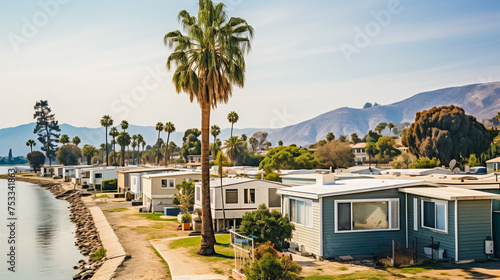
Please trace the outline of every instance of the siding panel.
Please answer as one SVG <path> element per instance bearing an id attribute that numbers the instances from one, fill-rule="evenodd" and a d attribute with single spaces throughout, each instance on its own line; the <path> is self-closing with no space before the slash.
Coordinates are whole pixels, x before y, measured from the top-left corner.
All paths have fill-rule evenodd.
<path id="1" fill-rule="evenodd" d="M 313 227 L 309 227 L 299 224 L 295 224 L 295 230 L 292 237 L 291 241 L 300 245 L 304 246 L 305 251 L 316 255 L 320 255 L 320 222 L 318 218 L 316 218 L 320 216 L 320 205 L 319 200 L 312 200 L 313 214 Z"/>
<path id="2" fill-rule="evenodd" d="M 459 259 L 462 260 L 474 259 L 477 261 L 487 260 L 488 258 L 484 251 L 484 241 L 488 235 L 491 237 L 491 209 L 490 200 L 477 200 L 473 201 L 459 201 L 458 213 L 459 245 Z"/>

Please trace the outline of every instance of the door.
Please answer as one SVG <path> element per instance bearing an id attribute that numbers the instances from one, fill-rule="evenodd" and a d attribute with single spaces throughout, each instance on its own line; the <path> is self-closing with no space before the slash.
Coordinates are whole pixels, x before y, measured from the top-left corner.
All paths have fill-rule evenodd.
<path id="1" fill-rule="evenodd" d="M 494 212 L 493 213 L 493 224 L 492 222 L 493 228 L 493 232 L 494 250 L 494 256 L 496 257 L 500 257 L 500 211 L 496 211 Z"/>

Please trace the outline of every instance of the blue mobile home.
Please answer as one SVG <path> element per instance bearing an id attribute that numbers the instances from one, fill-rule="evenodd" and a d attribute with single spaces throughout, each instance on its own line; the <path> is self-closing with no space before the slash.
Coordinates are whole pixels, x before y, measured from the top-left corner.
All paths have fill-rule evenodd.
<path id="1" fill-rule="evenodd" d="M 486 260 L 493 255 L 485 253 L 485 240 L 492 238 L 492 218 L 491 199 L 500 199 L 500 195 L 464 189 L 444 187 L 431 183 L 415 180 L 350 179 L 327 183 L 287 188 L 279 191 L 282 196 L 282 212 L 290 218 L 296 228 L 290 243 L 302 251 L 326 258 L 332 258 L 341 256 L 364 257 L 376 256 L 383 248 L 390 248 L 393 239 L 408 248 L 417 243 L 419 251 L 426 252 L 426 246 L 431 244 L 431 240 L 440 243 L 436 258 L 459 260 Z"/>

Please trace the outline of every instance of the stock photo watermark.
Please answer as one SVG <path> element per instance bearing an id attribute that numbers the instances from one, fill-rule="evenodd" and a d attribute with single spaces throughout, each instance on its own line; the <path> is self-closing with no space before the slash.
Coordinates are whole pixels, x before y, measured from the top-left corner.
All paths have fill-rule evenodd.
<path id="1" fill-rule="evenodd" d="M 7 258 L 8 270 L 12 272 L 16 272 L 16 252 L 17 252 L 16 248 L 17 244 L 16 243 L 17 221 L 16 211 L 17 195 L 15 175 L 16 169 L 8 169 L 7 198 L 6 196 L 7 204 L 7 219 L 6 223 L 7 231 L 7 237 L 6 241 L 7 243 L 8 253 L 6 254 Z"/>
<path id="2" fill-rule="evenodd" d="M 353 28 L 354 32 L 352 43 L 342 42 L 339 46 L 346 60 L 350 63 L 352 55 L 361 53 L 361 51 L 370 45 L 373 39 L 379 36 L 384 28 L 386 28 L 391 22 L 394 15 L 400 14 L 403 10 L 403 8 L 399 0 L 390 0 L 387 4 L 386 9 L 375 11 L 371 11 L 370 13 L 373 20 L 368 21 L 363 27 L 356 26 Z"/>
<path id="3" fill-rule="evenodd" d="M 12 47 L 14 52 L 18 53 L 21 46 L 29 43 L 31 39 L 35 38 L 39 33 L 42 28 L 46 27 L 51 19 L 57 16 L 61 9 L 61 6 L 67 4 L 72 0 L 39 0 L 37 3 L 40 9 L 33 13 L 31 17 L 24 17 L 21 19 L 22 25 L 20 32 L 10 32 L 7 36 Z"/>

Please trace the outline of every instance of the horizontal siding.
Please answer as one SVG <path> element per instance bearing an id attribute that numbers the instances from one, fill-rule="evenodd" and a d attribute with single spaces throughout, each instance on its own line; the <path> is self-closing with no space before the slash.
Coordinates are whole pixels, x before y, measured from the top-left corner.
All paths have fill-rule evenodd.
<path id="1" fill-rule="evenodd" d="M 474 201 L 459 201 L 458 214 L 458 224 L 459 234 L 458 238 L 459 244 L 459 260 L 464 260 L 473 259 L 477 261 L 487 260 L 488 258 L 484 251 L 484 241 L 488 236 L 491 237 L 491 209 L 490 200 L 476 200 Z"/>
<path id="2" fill-rule="evenodd" d="M 303 244 L 305 251 L 316 255 L 320 255 L 320 221 L 318 217 L 320 217 L 320 205 L 319 200 L 312 200 L 313 214 L 313 228 L 298 224 L 295 224 L 295 229 L 291 241 L 298 244 L 299 246 Z"/>
<path id="3" fill-rule="evenodd" d="M 448 201 L 448 234 L 444 233 L 422 228 L 421 221 L 421 197 L 413 195 L 408 195 L 408 225 L 409 247 L 413 249 L 416 243 L 419 252 L 423 252 L 423 247 L 430 245 L 432 241 L 440 243 L 440 248 L 445 250 L 446 259 L 455 258 L 455 236 L 454 201 Z M 417 197 L 417 220 L 418 230 L 414 231 L 414 198 Z M 423 198 L 427 200 L 431 198 Z"/>
<path id="4" fill-rule="evenodd" d="M 404 202 L 404 194 L 400 193 L 395 189 L 382 191 L 325 198 L 323 198 L 323 256 L 326 258 L 331 258 L 339 256 L 350 255 L 353 257 L 364 257 L 376 255 L 380 252 L 390 251 L 393 239 L 400 242 L 405 242 L 405 218 L 404 211 L 405 207 Z M 379 198 L 399 198 L 400 214 L 400 230 L 391 230 L 372 232 L 363 232 L 335 233 L 335 219 L 336 215 L 334 207 L 335 200 L 352 199 L 377 199 Z"/>
<path id="5" fill-rule="evenodd" d="M 500 211 L 500 200 L 492 200 L 492 210 L 495 211 Z M 500 194 L 500 189 L 478 189 L 479 191 L 483 191 L 488 193 L 499 194 Z"/>

